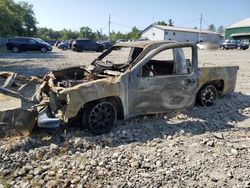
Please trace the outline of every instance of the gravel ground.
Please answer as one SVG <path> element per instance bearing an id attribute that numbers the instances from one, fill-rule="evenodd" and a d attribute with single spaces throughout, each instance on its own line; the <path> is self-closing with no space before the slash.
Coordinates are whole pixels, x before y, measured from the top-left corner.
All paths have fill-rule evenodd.
<path id="1" fill-rule="evenodd" d="M 250 50 L 242 51 L 235 50 L 221 51 L 205 51 L 199 51 L 199 58 L 200 66 L 209 66 L 213 64 L 217 66 L 236 65 L 240 67 L 235 92 L 219 99 L 216 105 L 212 107 L 195 107 L 190 110 L 172 114 L 162 114 L 154 116 L 144 116 L 131 119 L 127 121 L 120 121 L 110 134 L 106 134 L 99 136 L 92 136 L 87 130 L 83 130 L 76 126 L 64 127 L 57 130 L 36 130 L 29 136 L 15 137 L 0 140 L 0 188 L 7 187 L 127 187 L 250 187 L 250 85 L 249 81 L 250 73 Z M 60 51 L 56 49 L 52 52 L 47 54 L 33 53 L 23 53 L 19 54 L 5 53 L 0 54 L 0 70 L 16 71 L 28 75 L 36 75 L 43 74 L 49 70 L 85 64 L 97 57 L 98 53 L 77 53 L 69 51 Z"/>

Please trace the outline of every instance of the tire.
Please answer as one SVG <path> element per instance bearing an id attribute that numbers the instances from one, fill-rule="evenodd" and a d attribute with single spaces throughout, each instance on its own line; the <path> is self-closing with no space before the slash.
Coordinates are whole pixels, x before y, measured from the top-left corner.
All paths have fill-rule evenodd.
<path id="1" fill-rule="evenodd" d="M 84 50 L 84 48 L 80 47 L 78 49 L 77 47 L 77 52 L 83 52 Z"/>
<path id="2" fill-rule="evenodd" d="M 112 128 L 115 125 L 117 117 L 117 112 L 114 106 L 109 102 L 98 102 L 96 103 L 92 103 L 86 106 L 84 111 L 83 113 L 82 124 L 83 126 L 88 128 L 91 132 L 97 135 L 108 133 Z"/>
<path id="3" fill-rule="evenodd" d="M 46 53 L 47 51 L 48 50 L 44 47 L 43 47 L 39 50 L 43 53 Z"/>
<path id="4" fill-rule="evenodd" d="M 104 49 L 102 47 L 98 47 L 97 50 L 97 52 L 103 52 Z"/>
<path id="5" fill-rule="evenodd" d="M 19 47 L 13 47 L 12 50 L 13 53 L 19 53 L 20 51 Z"/>
<path id="6" fill-rule="evenodd" d="M 62 48 L 64 52 L 65 51 L 67 50 L 67 47 L 64 47 Z"/>
<path id="7" fill-rule="evenodd" d="M 197 99 L 200 105 L 205 106 L 213 106 L 215 103 L 218 96 L 218 92 L 215 86 L 213 85 L 206 85 L 204 86 L 200 89 L 200 90 L 197 95 Z"/>

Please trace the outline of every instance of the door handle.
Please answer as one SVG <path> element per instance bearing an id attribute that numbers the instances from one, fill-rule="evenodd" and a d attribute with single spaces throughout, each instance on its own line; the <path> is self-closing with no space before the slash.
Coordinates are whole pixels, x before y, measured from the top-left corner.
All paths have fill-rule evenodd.
<path id="1" fill-rule="evenodd" d="M 195 82 L 195 80 L 191 79 L 186 79 L 185 81 L 185 85 L 188 85 L 196 83 Z"/>

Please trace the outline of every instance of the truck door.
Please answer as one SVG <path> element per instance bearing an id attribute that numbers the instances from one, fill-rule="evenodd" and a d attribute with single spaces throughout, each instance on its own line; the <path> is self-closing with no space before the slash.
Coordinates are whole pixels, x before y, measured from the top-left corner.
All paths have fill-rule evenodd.
<path id="1" fill-rule="evenodd" d="M 129 91 L 130 112 L 134 114 L 147 114 L 165 112 L 169 110 L 176 110 L 191 107 L 195 102 L 198 85 L 197 49 L 195 45 L 184 43 L 182 45 L 178 44 L 166 45 L 156 48 L 147 55 L 131 70 L 130 79 L 130 93 Z"/>
<path id="2" fill-rule="evenodd" d="M 86 40 L 85 43 L 85 48 L 84 46 L 85 50 L 93 50 L 94 48 L 94 41 L 88 40 Z"/>

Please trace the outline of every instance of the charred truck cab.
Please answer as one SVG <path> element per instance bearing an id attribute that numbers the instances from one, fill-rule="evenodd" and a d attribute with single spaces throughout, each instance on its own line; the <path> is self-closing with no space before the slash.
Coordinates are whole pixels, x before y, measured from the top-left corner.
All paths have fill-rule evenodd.
<path id="1" fill-rule="evenodd" d="M 218 95 L 223 95 L 232 92 L 235 86 L 238 67 L 206 67 L 198 68 L 198 61 L 197 48 L 195 44 L 187 43 L 178 43 L 171 41 L 144 41 L 140 42 L 132 42 L 120 43 L 115 45 L 102 54 L 89 65 L 85 66 L 75 67 L 48 73 L 40 83 L 36 93 L 36 103 L 43 107 L 37 111 L 41 122 L 38 121 L 38 125 L 45 126 L 57 125 L 57 121 L 66 122 L 76 119 L 86 126 L 95 134 L 101 134 L 109 131 L 113 126 L 117 119 L 125 119 L 142 114 L 147 114 L 162 113 L 171 110 L 179 110 L 192 107 L 197 102 L 205 106 L 210 106 L 214 104 Z M 9 86 L 8 91 L 13 91 L 11 88 L 15 82 L 15 78 Z M 6 78 L 2 85 L 6 82 L 10 78 Z M 18 90 L 14 90 L 19 95 Z M 4 109 L 0 114 L 4 114 Z"/>

